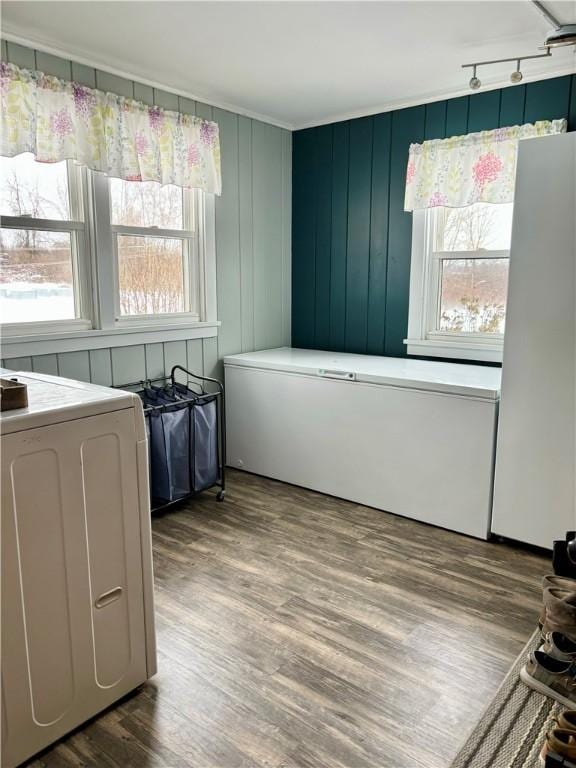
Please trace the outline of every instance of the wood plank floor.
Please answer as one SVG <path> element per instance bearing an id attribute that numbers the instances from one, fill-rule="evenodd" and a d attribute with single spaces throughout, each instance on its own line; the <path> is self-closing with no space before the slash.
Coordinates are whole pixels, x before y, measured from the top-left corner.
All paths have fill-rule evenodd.
<path id="1" fill-rule="evenodd" d="M 242 473 L 231 473 L 229 494 L 223 505 L 207 494 L 189 507 L 156 519 L 153 523 L 159 668 L 156 679 L 31 763 L 36 768 L 81 766 L 119 768 L 161 766 L 173 768 L 447 768 L 535 626 L 539 601 L 539 579 L 549 566 L 546 557 L 499 543 L 486 543 L 322 495 Z"/>

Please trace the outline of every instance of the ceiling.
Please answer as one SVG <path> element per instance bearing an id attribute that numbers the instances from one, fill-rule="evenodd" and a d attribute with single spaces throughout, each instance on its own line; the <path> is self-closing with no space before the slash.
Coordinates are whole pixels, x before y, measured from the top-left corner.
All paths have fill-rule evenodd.
<path id="1" fill-rule="evenodd" d="M 100 68 L 114 70 L 185 93 L 198 99 L 294 129 L 465 93 L 470 73 L 460 65 L 473 61 L 536 53 L 551 27 L 527 0 L 480 2 L 474 0 L 373 2 L 272 2 L 122 1 L 32 2 L 2 2 L 2 33 L 22 38 L 38 46 Z M 550 58 L 523 64 L 525 80 L 576 71 L 574 47 L 557 50 Z M 486 87 L 507 84 L 513 65 L 503 64 L 484 68 L 478 73 Z M 576 1 L 545 2 L 562 23 L 576 22 Z"/>

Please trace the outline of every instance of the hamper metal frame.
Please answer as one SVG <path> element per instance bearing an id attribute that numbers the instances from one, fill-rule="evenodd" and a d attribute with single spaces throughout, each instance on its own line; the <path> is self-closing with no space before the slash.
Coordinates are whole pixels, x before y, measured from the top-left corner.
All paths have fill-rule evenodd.
<path id="1" fill-rule="evenodd" d="M 208 395 L 216 398 L 216 426 L 219 481 L 201 491 L 193 491 L 178 499 L 153 506 L 151 497 L 151 512 L 163 511 L 174 506 L 178 505 L 210 488 L 219 487 L 219 491 L 216 498 L 220 502 L 224 500 L 226 493 L 226 449 L 224 384 L 217 379 L 199 375 L 179 365 L 173 366 L 169 375 L 150 379 L 150 378 L 118 386 L 119 389 L 142 388 L 152 384 L 162 382 L 166 385 L 174 386 L 181 383 L 176 380 L 176 372 L 180 371 L 187 376 L 186 386 L 200 382 L 208 382 L 216 387 L 216 392 L 205 392 L 203 385 L 198 396 Z M 154 411 L 163 410 L 174 405 L 174 403 L 149 406 L 143 405 L 144 414 Z M 193 406 L 197 398 L 191 397 L 178 400 L 178 404 Z"/>

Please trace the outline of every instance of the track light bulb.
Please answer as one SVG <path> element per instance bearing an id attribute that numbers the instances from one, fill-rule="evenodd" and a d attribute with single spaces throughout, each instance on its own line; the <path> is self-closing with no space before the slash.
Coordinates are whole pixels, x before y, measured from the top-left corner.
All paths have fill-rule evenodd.
<path id="1" fill-rule="evenodd" d="M 473 67 L 473 75 L 469 82 L 469 85 L 472 90 L 476 90 L 480 88 L 481 84 L 481 82 L 477 76 L 477 67 L 475 64 Z"/>
<path id="2" fill-rule="evenodd" d="M 523 74 L 520 70 L 520 60 L 518 60 L 516 70 L 512 73 L 510 77 L 510 81 L 514 84 L 521 82 L 523 78 Z"/>

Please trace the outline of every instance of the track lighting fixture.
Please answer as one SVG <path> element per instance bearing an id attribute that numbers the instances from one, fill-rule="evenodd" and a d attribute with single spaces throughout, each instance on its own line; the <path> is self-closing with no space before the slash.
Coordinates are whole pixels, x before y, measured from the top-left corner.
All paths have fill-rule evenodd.
<path id="1" fill-rule="evenodd" d="M 515 84 L 519 83 L 523 80 L 523 75 L 520 69 L 521 62 L 530 59 L 537 59 L 551 56 L 551 51 L 547 49 L 546 53 L 527 56 L 477 62 L 462 65 L 462 68 L 472 68 L 473 75 L 468 84 L 472 90 L 476 90 L 481 87 L 481 82 L 477 76 L 477 67 L 510 62 L 516 62 L 516 69 L 512 73 L 510 77 L 510 81 Z"/>

